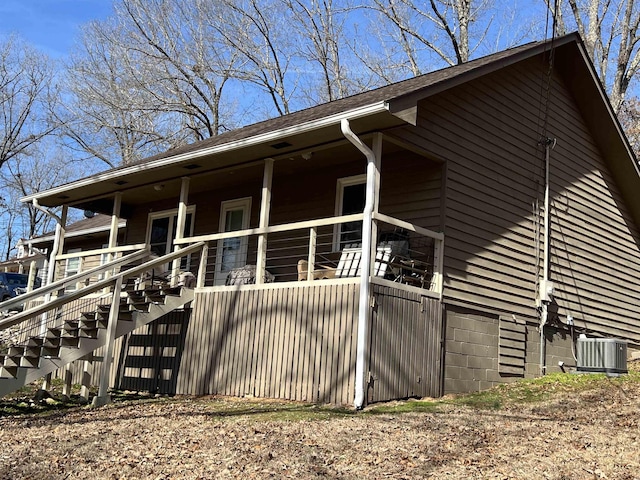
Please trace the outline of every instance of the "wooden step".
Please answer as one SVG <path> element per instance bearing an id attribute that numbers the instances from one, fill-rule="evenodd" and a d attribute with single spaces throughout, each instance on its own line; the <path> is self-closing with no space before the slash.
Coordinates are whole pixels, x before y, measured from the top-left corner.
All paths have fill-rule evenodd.
<path id="1" fill-rule="evenodd" d="M 182 292 L 183 287 L 179 286 L 175 286 L 177 287 L 171 287 L 163 288 L 162 291 L 165 295 L 174 296 L 180 296 Z"/>
<path id="2" fill-rule="evenodd" d="M 41 347 L 45 343 L 45 339 L 41 337 L 32 337 L 27 340 L 25 347 Z"/>
<path id="3" fill-rule="evenodd" d="M 104 321 L 108 321 L 110 312 L 110 305 L 98 305 L 97 315 L 99 319 Z M 118 315 L 118 320 L 127 321 L 131 321 L 133 318 L 133 311 L 129 309 L 122 311 L 121 309 Z"/>
<path id="4" fill-rule="evenodd" d="M 53 358 L 58 358 L 60 354 L 60 347 L 59 345 L 55 345 L 49 344 L 45 342 L 41 348 L 41 355 L 42 357 Z"/>
<path id="5" fill-rule="evenodd" d="M 0 354 L 0 378 L 9 378 L 13 379 L 17 377 L 19 367 L 15 366 L 3 366 L 5 356 Z"/>
<path id="6" fill-rule="evenodd" d="M 148 300 L 154 303 L 164 303 L 164 301 L 165 295 L 161 289 L 148 289 L 146 290 L 145 291 L 145 295 Z"/>
<path id="7" fill-rule="evenodd" d="M 10 346 L 7 352 L 4 357 L 3 367 L 8 368 L 15 368 L 20 367 L 24 352 L 24 347 L 16 346 Z"/>
<path id="8" fill-rule="evenodd" d="M 92 325 L 87 326 L 83 320 L 74 320 L 65 322 L 64 331 L 63 336 L 66 336 L 76 338 L 97 338 L 98 334 L 98 328 L 96 327 L 97 321 L 94 320 Z"/>
<path id="9" fill-rule="evenodd" d="M 80 328 L 86 330 L 91 330 L 106 329 L 108 322 L 103 319 L 90 319 L 84 318 L 80 320 Z"/>
<path id="10" fill-rule="evenodd" d="M 144 300 L 136 301 L 130 301 L 129 304 L 131 308 L 136 311 L 147 312 L 149 311 L 149 307 L 150 303 L 145 299 Z"/>

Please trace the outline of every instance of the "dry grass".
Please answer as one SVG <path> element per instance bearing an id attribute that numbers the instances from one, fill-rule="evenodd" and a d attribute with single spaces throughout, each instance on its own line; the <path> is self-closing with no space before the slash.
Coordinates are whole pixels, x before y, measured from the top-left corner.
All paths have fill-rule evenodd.
<path id="1" fill-rule="evenodd" d="M 110 479 L 307 478 L 373 479 L 466 478 L 537 479 L 640 479 L 640 432 L 639 427 L 640 375 L 636 369 L 628 376 L 617 380 L 598 376 L 553 375 L 534 382 L 520 382 L 480 394 L 434 400 L 398 402 L 372 406 L 362 412 L 289 402 L 209 397 L 124 401 L 97 409 L 82 407 L 0 416 L 0 425 L 4 446 L 0 452 L 0 479 L 69 479 L 87 478 Z"/>

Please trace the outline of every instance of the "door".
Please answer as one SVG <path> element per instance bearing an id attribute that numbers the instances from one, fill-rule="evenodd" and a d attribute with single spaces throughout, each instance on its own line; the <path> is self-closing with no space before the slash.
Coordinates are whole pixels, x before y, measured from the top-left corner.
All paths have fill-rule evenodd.
<path id="1" fill-rule="evenodd" d="M 214 279 L 214 285 L 224 285 L 228 274 L 232 269 L 241 267 L 245 265 L 247 260 L 248 240 L 247 236 L 222 239 L 218 241 L 216 259 L 216 265 Z M 221 202 L 221 208 L 219 232 L 230 232 L 249 228 L 249 220 L 251 205 L 251 197 Z"/>
<path id="2" fill-rule="evenodd" d="M 147 242 L 150 246 L 151 252 L 158 256 L 164 256 L 174 250 L 174 240 L 176 236 L 177 214 L 177 209 L 154 213 L 149 215 Z M 192 235 L 193 229 L 194 207 L 192 206 L 187 208 L 187 213 L 183 237 L 188 237 Z M 180 269 L 184 271 L 189 270 L 189 258 L 182 258 L 181 261 Z M 168 272 L 171 268 L 169 263 L 163 267 Z"/>

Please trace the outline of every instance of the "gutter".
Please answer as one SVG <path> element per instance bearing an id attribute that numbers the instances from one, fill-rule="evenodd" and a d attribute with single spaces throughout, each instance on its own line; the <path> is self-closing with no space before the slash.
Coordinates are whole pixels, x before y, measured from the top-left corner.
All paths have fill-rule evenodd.
<path id="1" fill-rule="evenodd" d="M 46 196 L 53 196 L 64 193 L 72 189 L 86 187 L 99 182 L 113 180 L 127 175 L 163 167 L 184 161 L 190 161 L 205 156 L 213 155 L 224 152 L 271 142 L 286 137 L 300 134 L 340 123 L 344 119 L 354 119 L 366 117 L 378 113 L 389 112 L 387 101 L 381 101 L 366 106 L 332 115 L 308 122 L 257 135 L 243 139 L 171 156 L 137 165 L 130 166 L 118 169 L 113 169 L 103 173 L 81 179 L 66 185 L 23 197 L 19 201 L 24 202 L 30 202 Z"/>
<path id="2" fill-rule="evenodd" d="M 344 136 L 367 157 L 366 192 L 362 236 L 361 270 L 357 336 L 356 355 L 355 390 L 354 407 L 359 410 L 363 408 L 366 391 L 365 372 L 367 330 L 370 322 L 370 304 L 369 300 L 371 287 L 370 276 L 371 268 L 372 234 L 372 227 L 375 191 L 375 153 L 357 137 L 350 128 L 349 120 L 345 117 L 341 122 L 341 129 Z"/>

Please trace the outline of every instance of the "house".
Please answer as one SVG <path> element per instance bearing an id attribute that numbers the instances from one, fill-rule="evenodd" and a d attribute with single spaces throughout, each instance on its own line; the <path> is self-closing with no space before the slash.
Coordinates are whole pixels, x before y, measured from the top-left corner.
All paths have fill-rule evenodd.
<path id="1" fill-rule="evenodd" d="M 84 268 L 106 262 L 106 254 L 86 255 L 80 252 L 98 250 L 107 247 L 111 222 L 111 216 L 86 212 L 86 217 L 65 226 L 64 243 L 57 257 L 59 270 L 55 273 L 58 278 L 70 275 Z M 47 279 L 48 263 L 55 239 L 55 231 L 27 239 L 20 239 L 17 244 L 17 255 L 13 258 L 0 263 L 0 270 L 27 273 L 33 270 L 35 275 L 45 283 Z M 118 226 L 120 243 L 124 240 L 125 219 L 119 219 Z M 70 255 L 78 252 L 77 256 Z"/>
<path id="2" fill-rule="evenodd" d="M 75 207 L 127 219 L 126 237 L 116 242 L 113 228 L 107 252 L 135 252 L 107 267 L 111 276 L 55 301 L 56 313 L 100 293 L 108 308 L 95 314 L 75 309 L 93 322 L 83 352 L 100 347 L 105 361 L 95 367 L 100 374 L 101 397 L 109 386 L 182 394 L 243 395 L 362 405 L 390 399 L 478 390 L 519 377 L 531 377 L 558 370 L 558 362 L 575 365 L 572 351 L 578 334 L 622 338 L 632 349 L 640 345 L 640 177 L 635 159 L 578 36 L 572 34 L 549 41 L 530 43 L 463 64 L 246 127 L 23 198 L 47 207 Z M 143 269 L 171 271 L 172 305 L 151 315 L 166 299 L 136 307 L 154 282 L 137 276 Z M 4 357 L 7 381 L 20 378 L 22 365 L 16 355 Z M 194 289 L 181 286 L 176 275 L 188 270 L 198 278 Z M 132 256 L 154 252 L 152 261 Z M 26 311 L 16 322 L 31 322 Z"/>

